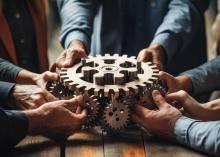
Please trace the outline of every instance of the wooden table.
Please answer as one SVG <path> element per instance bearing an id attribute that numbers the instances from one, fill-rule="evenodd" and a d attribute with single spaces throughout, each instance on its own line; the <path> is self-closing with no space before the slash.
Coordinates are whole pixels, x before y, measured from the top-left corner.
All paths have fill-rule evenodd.
<path id="1" fill-rule="evenodd" d="M 184 147 L 176 143 L 165 140 L 154 138 L 156 137 L 151 137 L 142 131 L 141 130 L 129 131 L 121 135 L 110 137 L 106 135 L 99 129 L 95 129 L 88 131 L 83 131 L 76 133 L 67 140 L 69 141 L 65 142 L 59 143 L 40 136 L 34 137 L 27 137 L 22 141 L 18 144 L 14 150 L 8 153 L 8 156 L 13 157 L 207 157 L 205 155 Z"/>

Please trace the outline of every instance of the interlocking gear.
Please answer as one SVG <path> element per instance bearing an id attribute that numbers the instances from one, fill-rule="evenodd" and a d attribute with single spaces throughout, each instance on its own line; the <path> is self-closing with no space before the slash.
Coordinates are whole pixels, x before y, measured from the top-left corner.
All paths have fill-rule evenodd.
<path id="1" fill-rule="evenodd" d="M 72 67 L 67 69 L 65 68 L 61 69 L 60 76 L 61 80 L 72 89 L 80 90 L 82 89 L 87 92 L 90 92 L 97 96 L 108 96 L 112 94 L 119 96 L 119 92 L 121 91 L 127 94 L 131 91 L 138 92 L 138 87 L 145 87 L 149 84 L 151 84 L 158 79 L 158 75 L 159 71 L 156 66 L 149 62 L 139 62 L 133 57 L 128 57 L 125 55 L 119 56 L 117 53 L 112 56 L 107 54 L 104 56 L 97 55 L 96 57 L 91 57 L 84 59 L 79 63 Z"/>
<path id="2" fill-rule="evenodd" d="M 47 90 L 56 97 L 60 99 L 61 100 L 66 100 L 70 99 L 74 97 L 74 91 L 69 90 L 68 87 L 65 86 L 61 83 L 63 82 L 57 81 L 48 81 L 47 85 L 46 86 Z"/>
<path id="3" fill-rule="evenodd" d="M 109 133 L 113 133 L 118 132 L 125 129 L 127 126 L 130 120 L 130 116 L 131 112 L 129 104 L 124 100 L 123 99 L 123 102 L 121 98 L 116 98 L 118 99 L 114 99 L 109 103 L 108 103 L 103 112 L 102 120 L 101 121 L 101 125 L 103 129 Z"/>
<path id="4" fill-rule="evenodd" d="M 140 99 L 140 103 L 145 107 L 152 110 L 157 108 L 153 100 L 152 95 L 153 90 L 158 90 L 161 94 L 161 95 L 165 96 L 167 92 L 167 89 L 164 87 L 159 83 L 156 83 L 149 85 L 143 92 L 142 96 L 139 97 L 141 97 Z"/>
<path id="5" fill-rule="evenodd" d="M 98 118 L 100 118 L 100 103 L 98 99 L 99 99 L 99 98 L 93 95 L 94 96 L 90 96 L 86 95 L 85 97 L 84 95 L 84 101 L 82 105 L 81 105 L 82 107 L 87 109 L 87 120 L 85 124 L 84 123 L 83 128 L 87 129 L 90 128 L 91 128 L 97 125 Z"/>
<path id="6" fill-rule="evenodd" d="M 135 57 L 128 57 L 125 55 L 120 56 L 117 54 L 112 55 L 106 54 L 104 56 L 98 55 L 95 57 L 90 56 L 90 57 L 82 59 L 81 62 L 69 68 L 61 68 L 60 77 L 61 82 L 54 82 L 52 83 L 48 82 L 48 88 L 50 92 L 60 99 L 68 99 L 68 96 L 83 95 L 84 100 L 81 106 L 87 109 L 88 115 L 87 120 L 83 127 L 84 128 L 90 128 L 98 124 L 106 131 L 109 133 L 117 133 L 127 128 L 131 122 L 131 117 L 133 105 L 136 103 L 142 103 L 146 107 L 150 109 L 154 109 L 156 108 L 153 102 L 151 94 L 154 89 L 156 89 L 160 91 L 162 95 L 166 95 L 166 89 L 160 84 L 158 79 L 159 71 L 157 67 L 150 62 L 138 62 Z"/>

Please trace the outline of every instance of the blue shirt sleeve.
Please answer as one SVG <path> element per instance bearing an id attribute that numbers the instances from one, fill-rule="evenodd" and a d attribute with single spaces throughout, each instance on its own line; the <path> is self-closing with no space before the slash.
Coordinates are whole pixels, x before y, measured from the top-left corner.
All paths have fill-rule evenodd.
<path id="1" fill-rule="evenodd" d="M 23 112 L 19 111 L 12 111 L 4 110 L 0 109 L 0 146 L 0 150 L 7 149 L 9 149 L 16 145 L 20 140 L 26 136 L 28 129 L 28 120 L 26 116 Z"/>
<path id="2" fill-rule="evenodd" d="M 15 85 L 14 83 L 4 82 L 0 81 L 0 102 L 3 103 L 4 103 L 9 99 L 11 92 Z"/>
<path id="3" fill-rule="evenodd" d="M 73 40 L 79 40 L 83 42 L 88 52 L 90 51 L 91 37 L 92 33 L 94 16 L 95 16 L 96 0 L 81 1 L 79 0 L 59 0 L 57 2 L 60 15 L 62 21 L 61 34 L 60 38 L 62 46 L 67 49 L 69 45 Z"/>
<path id="4" fill-rule="evenodd" d="M 0 80 L 3 81 L 15 83 L 16 82 L 16 78 L 18 74 L 18 73 L 23 69 L 5 60 L 0 58 Z"/>
<path id="5" fill-rule="evenodd" d="M 217 56 L 216 58 L 198 67 L 191 70 L 189 70 L 181 74 L 181 75 L 185 75 L 189 77 L 191 79 L 193 87 L 193 92 L 191 93 L 195 96 L 202 94 L 208 93 L 212 91 L 220 89 L 220 83 L 218 83 L 220 79 L 220 56 Z"/>
<path id="6" fill-rule="evenodd" d="M 205 153 L 208 154 L 216 156 L 216 157 L 220 155 L 220 121 L 210 121 L 206 122 L 192 119 L 185 117 L 180 117 L 182 118 L 178 119 L 175 125 L 174 131 L 177 141 L 194 149 Z"/>
<path id="7" fill-rule="evenodd" d="M 182 1 L 175 0 L 171 0 L 171 1 L 168 7 L 168 11 L 162 23 L 157 30 L 154 36 L 154 38 L 151 44 L 159 44 L 163 46 L 166 51 L 168 59 L 168 62 L 170 62 L 175 54 L 176 53 L 185 45 L 191 40 L 192 36 L 191 36 L 193 29 L 198 27 L 200 26 L 203 15 L 204 10 L 205 12 L 205 7 L 201 5 L 197 5 L 197 8 L 196 5 L 198 3 L 203 3 L 208 6 L 208 2 L 198 1 L 194 0 L 193 4 L 192 1 L 188 0 L 180 0 Z M 203 11 L 202 13 L 200 12 Z"/>

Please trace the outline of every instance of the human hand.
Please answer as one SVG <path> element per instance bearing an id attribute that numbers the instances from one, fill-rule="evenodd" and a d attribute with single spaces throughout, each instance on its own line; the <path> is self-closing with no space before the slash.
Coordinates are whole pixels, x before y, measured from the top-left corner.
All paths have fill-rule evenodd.
<path id="1" fill-rule="evenodd" d="M 78 96 L 69 100 L 61 100 L 48 103 L 47 103 L 36 109 L 28 111 L 24 111 L 28 118 L 29 122 L 29 124 L 28 133 L 32 135 L 35 134 L 60 135 L 69 136 L 79 129 L 81 128 L 81 127 L 85 122 L 87 116 L 87 112 L 85 109 L 81 111 L 80 104 L 81 104 L 83 100 L 82 96 Z"/>
<path id="2" fill-rule="evenodd" d="M 168 89 L 168 93 L 171 93 L 176 92 L 180 90 L 183 90 L 189 93 L 193 92 L 192 91 L 192 83 L 190 79 L 190 78 L 184 75 L 176 77 L 173 76 L 163 71 L 160 71 L 159 74 L 159 79 L 165 81 L 166 84 Z"/>
<path id="3" fill-rule="evenodd" d="M 53 95 L 46 90 L 39 87 L 35 85 L 24 85 L 16 84 L 12 91 L 12 96 L 14 101 L 16 101 L 12 103 L 17 105 L 14 107 L 21 109 L 32 109 L 37 108 L 43 104 L 48 102 L 57 100 Z"/>
<path id="4" fill-rule="evenodd" d="M 205 104 L 202 104 L 198 102 L 193 98 L 186 92 L 181 90 L 175 93 L 168 94 L 165 99 L 169 102 L 174 102 L 178 104 L 178 106 L 179 106 L 183 107 L 180 109 L 183 114 L 188 117 L 195 119 L 203 120 L 207 121 L 214 120 L 219 120 L 220 118 L 219 112 L 220 110 L 220 99 L 218 100 L 212 101 Z"/>
<path id="5" fill-rule="evenodd" d="M 51 80 L 55 81 L 58 80 L 58 75 L 59 74 L 55 73 L 49 71 L 47 71 L 41 74 L 36 74 L 33 78 L 34 84 L 35 84 L 40 87 L 40 88 L 45 89 L 46 87 L 47 82 Z"/>
<path id="6" fill-rule="evenodd" d="M 164 67 L 164 66 L 166 59 L 166 53 L 164 49 L 161 45 L 157 44 L 156 44 L 149 46 L 150 47 L 144 49 L 140 51 L 137 58 L 139 62 L 140 61 L 145 62 L 149 61 L 153 62 L 161 71 Z"/>
<path id="7" fill-rule="evenodd" d="M 78 40 L 74 40 L 76 41 L 73 41 L 67 49 L 63 51 L 57 59 L 55 64 L 58 69 L 60 69 L 64 67 L 64 68 L 73 66 L 75 64 L 82 58 L 88 57 L 87 56 L 86 51 L 84 46 L 82 42 Z"/>
<path id="8" fill-rule="evenodd" d="M 137 105 L 135 106 L 136 114 L 132 115 L 132 120 L 145 128 L 150 132 L 153 134 L 160 136 L 169 137 L 174 138 L 174 127 L 176 122 L 182 115 L 180 111 L 171 105 L 167 103 L 163 96 L 161 95 L 159 91 L 154 90 L 152 94 L 152 96 L 156 105 L 158 108 L 158 110 L 150 110 L 140 105 Z"/>

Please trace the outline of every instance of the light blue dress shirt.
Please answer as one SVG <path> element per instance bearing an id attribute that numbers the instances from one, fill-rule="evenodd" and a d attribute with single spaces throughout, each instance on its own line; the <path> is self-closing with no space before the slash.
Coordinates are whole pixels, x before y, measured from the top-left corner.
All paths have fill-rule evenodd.
<path id="1" fill-rule="evenodd" d="M 185 117 L 180 117 L 182 118 L 178 119 L 175 125 L 174 131 L 176 138 L 179 142 L 192 148 L 210 155 L 215 155 L 213 156 L 219 157 L 220 155 L 220 121 L 210 121 L 206 122 L 192 119 Z"/>
<path id="2" fill-rule="evenodd" d="M 186 70 L 191 69 L 205 62 L 206 60 L 206 44 L 204 24 L 204 18 L 203 14 L 208 6 L 209 0 L 137 0 L 139 1 L 131 0 L 57 0 L 57 1 L 62 23 L 61 36 L 60 35 L 61 42 L 64 48 L 67 48 L 72 40 L 81 40 L 85 45 L 87 50 L 91 55 L 109 53 L 127 54 L 130 56 L 137 56 L 140 50 L 147 47 L 151 44 L 157 43 L 162 45 L 166 51 L 167 55 L 167 61 L 166 70 L 170 73 L 175 75 Z"/>

